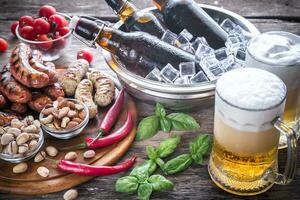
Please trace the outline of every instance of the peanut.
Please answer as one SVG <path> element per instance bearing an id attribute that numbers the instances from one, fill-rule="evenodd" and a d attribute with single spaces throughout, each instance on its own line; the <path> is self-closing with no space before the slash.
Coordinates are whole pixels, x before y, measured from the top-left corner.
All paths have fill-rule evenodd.
<path id="1" fill-rule="evenodd" d="M 67 124 L 68 122 L 69 124 L 70 118 L 69 117 L 65 117 L 62 119 L 61 126 L 62 128 L 66 128 Z"/>
<path id="2" fill-rule="evenodd" d="M 82 111 L 79 112 L 79 118 L 84 119 L 86 115 L 85 113 L 86 112 L 82 110 Z"/>
<path id="3" fill-rule="evenodd" d="M 67 115 L 70 110 L 70 108 L 68 107 L 64 107 L 59 110 L 58 118 L 61 119 Z"/>
<path id="4" fill-rule="evenodd" d="M 79 125 L 83 120 L 77 117 L 76 117 L 72 119 L 72 121 L 77 122 Z"/>
<path id="5" fill-rule="evenodd" d="M 54 108 L 55 107 L 51 107 L 44 109 L 42 112 L 42 114 L 46 115 L 50 115 L 52 112 Z"/>
<path id="6" fill-rule="evenodd" d="M 75 107 L 75 109 L 79 111 L 84 109 L 84 106 L 80 104 L 76 104 Z"/>
<path id="7" fill-rule="evenodd" d="M 80 123 L 73 121 L 71 121 L 67 124 L 66 128 L 68 129 L 73 128 L 79 124 Z"/>
<path id="8" fill-rule="evenodd" d="M 54 117 L 52 114 L 48 115 L 47 117 L 39 119 L 41 120 L 39 121 L 43 124 L 48 124 L 52 122 Z"/>
<path id="9" fill-rule="evenodd" d="M 76 111 L 72 110 L 70 110 L 67 115 L 68 115 L 68 117 L 72 118 L 78 115 L 78 113 Z"/>

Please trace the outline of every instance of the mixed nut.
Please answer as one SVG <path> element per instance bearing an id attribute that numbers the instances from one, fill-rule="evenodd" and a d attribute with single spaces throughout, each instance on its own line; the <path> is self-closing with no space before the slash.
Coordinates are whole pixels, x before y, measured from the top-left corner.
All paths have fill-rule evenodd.
<path id="1" fill-rule="evenodd" d="M 60 97 L 50 106 L 48 106 L 43 109 L 42 113 L 44 116 L 40 120 L 40 122 L 50 128 L 58 130 L 66 129 L 70 129 L 80 124 L 85 118 L 87 113 L 85 112 L 84 107 L 82 104 L 74 102 L 68 99 L 61 97 Z"/>
<path id="2" fill-rule="evenodd" d="M 33 150 L 37 147 L 39 138 L 41 137 L 40 132 L 40 123 L 38 120 L 34 120 L 33 116 L 28 116 L 23 119 L 24 120 L 14 119 L 12 120 L 10 125 L 5 127 L 0 127 L 0 153 L 16 156 L 21 157 L 25 156 L 27 153 Z"/>

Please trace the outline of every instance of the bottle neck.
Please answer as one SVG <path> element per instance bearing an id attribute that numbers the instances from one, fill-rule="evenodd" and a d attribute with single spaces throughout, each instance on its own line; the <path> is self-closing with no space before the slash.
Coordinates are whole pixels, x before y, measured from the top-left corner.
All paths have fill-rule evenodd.
<path id="1" fill-rule="evenodd" d="M 164 7 L 167 3 L 169 0 L 153 0 L 153 2 L 158 9 L 158 10 L 162 11 Z"/>
<path id="2" fill-rule="evenodd" d="M 105 0 L 107 3 L 114 11 L 120 18 L 122 21 L 126 21 L 129 17 L 133 16 L 137 9 L 134 5 L 127 0 Z"/>

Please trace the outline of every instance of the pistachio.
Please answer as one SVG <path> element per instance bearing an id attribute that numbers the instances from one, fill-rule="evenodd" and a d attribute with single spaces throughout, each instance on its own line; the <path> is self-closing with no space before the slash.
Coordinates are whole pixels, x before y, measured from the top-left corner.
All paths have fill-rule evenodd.
<path id="1" fill-rule="evenodd" d="M 36 163 L 40 162 L 44 160 L 46 156 L 46 153 L 43 151 L 42 151 L 38 152 L 38 153 L 34 158 L 34 162 Z"/>
<path id="2" fill-rule="evenodd" d="M 21 130 L 17 128 L 9 128 L 7 132 L 8 133 L 14 135 L 16 137 L 21 134 Z"/>
<path id="3" fill-rule="evenodd" d="M 33 121 L 33 125 L 34 125 L 39 129 L 41 124 L 39 120 L 35 120 Z"/>
<path id="4" fill-rule="evenodd" d="M 57 100 L 53 102 L 53 106 L 54 108 L 58 108 L 58 101 Z"/>
<path id="5" fill-rule="evenodd" d="M 62 119 L 61 126 L 63 128 L 65 128 L 66 127 L 68 122 L 70 121 L 70 118 L 69 117 L 65 117 Z"/>
<path id="6" fill-rule="evenodd" d="M 30 125 L 26 127 L 22 130 L 25 132 L 32 133 L 38 133 L 40 131 L 39 128 L 38 128 L 34 125 Z"/>
<path id="7" fill-rule="evenodd" d="M 3 135 L 5 132 L 6 134 L 6 132 L 3 127 L 0 127 L 0 135 Z"/>
<path id="8" fill-rule="evenodd" d="M 13 167 L 13 173 L 23 173 L 27 171 L 28 167 L 27 163 L 23 162 L 21 163 L 20 163 Z"/>
<path id="9" fill-rule="evenodd" d="M 66 191 L 63 196 L 63 199 L 66 200 L 74 200 L 78 197 L 78 193 L 77 190 L 73 189 L 69 189 L 71 190 Z"/>
<path id="10" fill-rule="evenodd" d="M 29 139 L 29 134 L 27 133 L 21 133 L 16 139 L 17 144 L 20 145 L 26 143 Z"/>
<path id="11" fill-rule="evenodd" d="M 11 127 L 20 129 L 24 124 L 18 119 L 13 119 L 11 122 Z"/>
<path id="12" fill-rule="evenodd" d="M 41 176 L 45 178 L 46 177 L 48 177 L 50 173 L 48 168 L 47 168 L 43 166 L 42 166 L 37 169 L 37 173 Z"/>
<path id="13" fill-rule="evenodd" d="M 65 155 L 64 159 L 67 160 L 72 161 L 76 159 L 77 157 L 77 153 L 75 152 L 69 152 Z"/>
<path id="14" fill-rule="evenodd" d="M 75 109 L 79 111 L 84 109 L 84 106 L 80 104 L 75 104 Z"/>
<path id="15" fill-rule="evenodd" d="M 55 107 L 48 107 L 50 108 L 45 108 L 42 112 L 42 114 L 46 115 L 50 115 L 52 112 L 54 108 Z"/>
<path id="16" fill-rule="evenodd" d="M 38 142 L 38 141 L 33 139 L 33 140 L 30 141 L 28 145 L 29 145 L 29 149 L 31 150 L 35 148 Z"/>
<path id="17" fill-rule="evenodd" d="M 54 117 L 52 114 L 47 115 L 49 116 L 40 119 L 40 122 L 43 124 L 48 124 L 52 122 Z"/>
<path id="18" fill-rule="evenodd" d="M 80 123 L 73 121 L 71 121 L 67 124 L 66 128 L 68 129 L 73 128 L 79 124 Z"/>
<path id="19" fill-rule="evenodd" d="M 40 138 L 40 135 L 35 133 L 30 133 L 28 134 L 29 136 L 29 140 L 38 139 Z"/>
<path id="20" fill-rule="evenodd" d="M 53 146 L 49 146 L 46 148 L 46 152 L 49 156 L 54 157 L 58 154 L 58 150 L 54 147 Z"/>
<path id="21" fill-rule="evenodd" d="M 29 150 L 28 144 L 21 144 L 23 145 L 19 145 L 18 148 L 18 153 L 21 154 L 22 154 L 28 151 L 28 148 Z"/>
<path id="22" fill-rule="evenodd" d="M 17 141 L 13 141 L 9 144 L 11 144 L 11 149 L 13 154 L 17 154 L 18 152 L 18 146 L 16 142 Z"/>
<path id="23" fill-rule="evenodd" d="M 87 150 L 89 151 L 85 151 L 83 154 L 83 157 L 86 158 L 93 158 L 95 155 L 95 151 L 93 150 Z"/>
<path id="24" fill-rule="evenodd" d="M 68 115 L 68 117 L 72 118 L 78 115 L 78 113 L 76 111 L 72 110 L 70 110 L 67 115 Z"/>
<path id="25" fill-rule="evenodd" d="M 6 133 L 2 135 L 1 139 L 1 143 L 3 146 L 8 144 L 12 141 L 14 140 L 14 136 L 11 134 Z"/>
<path id="26" fill-rule="evenodd" d="M 58 118 L 61 119 L 67 115 L 70 110 L 70 108 L 68 107 L 64 107 L 59 110 Z"/>

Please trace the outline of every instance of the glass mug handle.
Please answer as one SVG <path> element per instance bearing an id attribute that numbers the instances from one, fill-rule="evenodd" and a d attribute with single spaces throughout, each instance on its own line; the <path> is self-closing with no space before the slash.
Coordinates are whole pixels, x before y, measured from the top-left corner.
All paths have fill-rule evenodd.
<path id="1" fill-rule="evenodd" d="M 268 170 L 265 174 L 267 176 L 265 176 L 268 181 L 275 182 L 276 184 L 285 185 L 289 184 L 293 179 L 296 170 L 297 158 L 297 139 L 296 134 L 294 130 L 288 126 L 287 126 L 279 117 L 274 119 L 272 123 L 276 129 L 280 131 L 281 133 L 287 137 L 287 146 L 288 144 L 287 151 L 287 159 L 285 167 L 284 172 L 285 173 L 281 174 L 272 170 Z"/>

